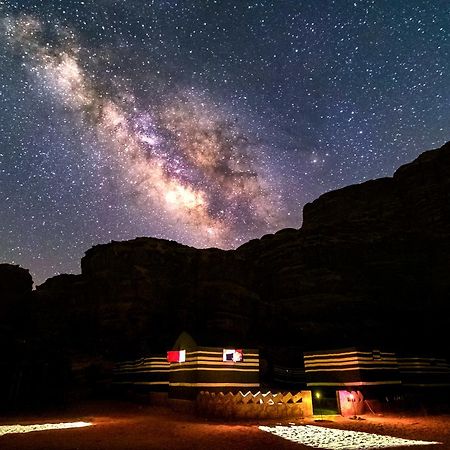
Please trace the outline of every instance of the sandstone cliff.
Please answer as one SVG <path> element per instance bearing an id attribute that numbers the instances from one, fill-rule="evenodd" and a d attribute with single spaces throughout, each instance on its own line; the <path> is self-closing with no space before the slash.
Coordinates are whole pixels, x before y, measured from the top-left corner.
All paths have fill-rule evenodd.
<path id="1" fill-rule="evenodd" d="M 26 308 L 31 296 L 33 282 L 29 271 L 16 265 L 6 264 L 0 264 L 0 336 L 15 336 L 20 335 L 20 330 L 22 329 L 23 319 L 21 315 Z"/>
<path id="2" fill-rule="evenodd" d="M 327 193 L 304 207 L 304 222 L 300 230 L 288 229 L 248 242 L 233 252 L 214 249 L 199 250 L 169 241 L 145 238 L 96 246 L 86 252 L 81 264 L 82 275 L 62 275 L 48 280 L 34 292 L 34 316 L 38 318 L 38 333 L 59 344 L 71 354 L 110 359 L 130 357 L 167 350 L 182 330 L 188 331 L 203 345 L 259 346 L 263 353 L 292 361 L 302 350 L 363 344 L 393 348 L 423 349 L 449 354 L 446 342 L 450 322 L 446 311 L 450 293 L 450 143 L 441 148 L 426 152 L 413 162 L 399 168 L 392 178 L 383 178 Z"/>
<path id="3" fill-rule="evenodd" d="M 18 309 L 29 321 L 21 320 L 34 340 L 60 354 L 71 354 L 73 358 L 125 358 L 166 351 L 183 329 L 190 332 L 202 345 L 259 346 L 263 353 L 292 361 L 302 350 L 363 344 L 393 348 L 421 349 L 449 354 L 446 342 L 450 322 L 446 312 L 450 293 L 450 143 L 441 148 L 426 152 L 414 161 L 398 169 L 392 178 L 383 178 L 327 193 L 304 207 L 303 225 L 299 230 L 287 229 L 248 243 L 233 251 L 213 249 L 200 250 L 169 241 L 148 238 L 98 245 L 87 251 L 81 263 L 82 275 L 61 275 L 48 280 L 33 292 L 32 302 L 27 302 L 31 288 L 31 278 L 25 270 L 6 265 L 0 265 L 0 283 L 3 310 L 7 312 L 0 324 L 4 333 L 14 333 Z"/>
<path id="4" fill-rule="evenodd" d="M 368 182 L 325 194 L 304 208 L 304 222 L 300 231 L 286 230 L 245 245 L 238 250 L 247 259 L 253 261 L 254 273 L 258 274 L 254 288 L 261 296 L 261 300 L 272 308 L 272 314 L 284 316 L 286 325 L 277 329 L 277 334 L 290 333 L 291 339 L 308 348 L 330 347 L 355 343 L 420 350 L 447 352 L 447 332 L 450 322 L 447 313 L 450 290 L 450 174 L 450 143 L 440 149 L 426 152 L 413 162 L 399 168 L 393 177 Z"/>

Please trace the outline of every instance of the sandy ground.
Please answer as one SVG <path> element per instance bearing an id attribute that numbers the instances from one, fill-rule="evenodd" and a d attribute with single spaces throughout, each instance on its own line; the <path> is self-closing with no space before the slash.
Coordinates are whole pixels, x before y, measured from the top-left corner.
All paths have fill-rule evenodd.
<path id="1" fill-rule="evenodd" d="M 163 407 L 141 406 L 124 403 L 98 403 L 79 406 L 58 414 L 12 417 L 0 417 L 0 425 L 49 423 L 82 421 L 91 422 L 94 426 L 74 429 L 42 431 L 18 434 L 6 434 L 0 437 L 0 450 L 7 450 L 57 450 L 103 450 L 204 449 L 211 450 L 234 449 L 312 449 L 304 445 L 288 441 L 272 434 L 259 430 L 258 425 L 270 426 L 280 424 L 312 425 L 388 435 L 406 439 L 433 441 L 440 441 L 442 445 L 428 445 L 416 447 L 395 447 L 398 449 L 415 448 L 419 449 L 450 450 L 450 416 L 403 417 L 399 416 L 363 416 L 364 420 L 355 420 L 339 417 L 325 417 L 326 421 L 316 421 L 312 419 L 280 422 L 274 421 L 239 423 L 212 421 L 186 414 L 172 411 Z"/>

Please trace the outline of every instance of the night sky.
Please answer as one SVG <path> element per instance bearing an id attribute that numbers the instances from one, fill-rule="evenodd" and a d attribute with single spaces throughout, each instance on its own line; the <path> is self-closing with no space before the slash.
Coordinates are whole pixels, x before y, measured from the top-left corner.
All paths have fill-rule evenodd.
<path id="1" fill-rule="evenodd" d="M 391 176 L 396 168 L 425 150 L 438 147 L 450 139 L 450 57 L 449 53 L 450 7 L 448 0 L 277 1 L 165 0 L 0 1 L 0 260 L 29 268 L 37 285 L 56 273 L 79 272 L 80 257 L 94 244 L 143 236 L 155 236 L 199 247 L 235 248 L 250 239 L 286 227 L 300 227 L 302 206 L 324 192 L 376 177 Z"/>

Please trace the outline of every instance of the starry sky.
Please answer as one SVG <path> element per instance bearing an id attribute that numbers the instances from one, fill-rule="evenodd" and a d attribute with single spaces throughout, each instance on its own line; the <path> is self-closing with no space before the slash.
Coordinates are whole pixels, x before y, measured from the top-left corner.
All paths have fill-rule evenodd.
<path id="1" fill-rule="evenodd" d="M 449 53 L 450 7 L 449 1 L 385 0 L 260 0 L 90 0 L 0 1 L 0 260 L 29 268 L 37 285 L 57 273 L 78 273 L 81 256 L 92 245 L 142 236 L 155 236 L 199 247 L 235 248 L 250 239 L 287 227 L 301 227 L 303 205 L 326 191 L 390 174 L 425 150 L 438 147 L 450 139 L 450 57 Z"/>

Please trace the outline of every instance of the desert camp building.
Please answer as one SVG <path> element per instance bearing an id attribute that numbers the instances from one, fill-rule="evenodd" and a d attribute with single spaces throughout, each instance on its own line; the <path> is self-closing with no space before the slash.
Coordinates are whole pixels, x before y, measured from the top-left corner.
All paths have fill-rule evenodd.
<path id="1" fill-rule="evenodd" d="M 224 347 L 208 347 L 198 346 L 192 338 L 186 333 L 182 333 L 173 346 L 165 355 L 152 356 L 133 361 L 129 361 L 118 363 L 114 371 L 114 385 L 133 389 L 139 392 L 166 392 L 171 399 L 195 399 L 200 391 L 219 392 L 224 391 L 228 392 L 247 391 L 259 388 L 259 353 L 257 349 Z"/>
<path id="2" fill-rule="evenodd" d="M 396 354 L 392 352 L 383 352 L 379 350 L 366 351 L 355 348 L 347 348 L 339 350 L 329 350 L 310 352 L 304 352 L 304 363 L 307 382 L 307 387 L 331 386 L 344 388 L 349 387 L 354 388 L 364 386 L 385 386 L 400 385 L 401 381 Z"/>
<path id="3" fill-rule="evenodd" d="M 426 356 L 407 356 L 399 353 L 384 351 L 362 349 L 354 347 L 341 349 L 304 352 L 304 363 L 307 386 L 311 388 L 324 387 L 349 388 L 385 388 L 399 386 L 404 388 L 437 387 L 450 387 L 450 367 L 445 359 Z"/>
<path id="4" fill-rule="evenodd" d="M 403 355 L 390 351 L 352 347 L 348 348 L 305 352 L 292 367 L 274 365 L 270 379 L 261 379 L 260 358 L 258 349 L 247 348 L 200 346 L 186 333 L 182 333 L 169 351 L 164 355 L 154 355 L 135 360 L 117 363 L 114 371 L 113 384 L 129 392 L 162 396 L 171 400 L 195 400 L 201 392 L 214 393 L 257 393 L 262 390 L 277 392 L 312 392 L 313 402 L 318 409 L 323 409 L 327 401 L 343 415 L 361 415 L 368 404 L 367 399 L 392 398 L 412 393 L 438 392 L 437 388 L 450 390 L 450 368 L 445 359 L 426 356 Z"/>
<path id="5" fill-rule="evenodd" d="M 362 414 L 365 408 L 365 398 L 378 398 L 382 397 L 386 399 L 404 397 L 439 397 L 441 393 L 438 389 L 450 390 L 450 368 L 445 359 L 420 356 L 407 356 L 386 351 L 362 349 L 353 347 L 344 349 L 304 352 L 304 360 L 305 374 L 307 387 L 315 392 L 320 396 L 319 392 L 335 393 L 339 412 L 343 415 L 349 416 Z"/>

